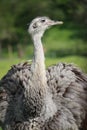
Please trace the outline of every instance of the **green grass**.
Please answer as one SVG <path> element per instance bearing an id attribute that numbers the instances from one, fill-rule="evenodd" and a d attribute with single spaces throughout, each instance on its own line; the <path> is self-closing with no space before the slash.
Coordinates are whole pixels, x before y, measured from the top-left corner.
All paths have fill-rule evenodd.
<path id="1" fill-rule="evenodd" d="M 46 58 L 46 65 L 47 67 L 60 62 L 73 63 L 78 66 L 82 68 L 81 69 L 85 72 L 87 72 L 87 65 L 86 58 L 85 57 L 77 56 L 67 56 L 69 57 L 59 58 Z M 8 59 L 0 60 L 0 78 L 4 76 L 11 67 L 13 64 L 18 64 L 16 63 L 24 62 L 24 60 L 20 59 L 16 59 L 18 58 L 14 59 Z"/>

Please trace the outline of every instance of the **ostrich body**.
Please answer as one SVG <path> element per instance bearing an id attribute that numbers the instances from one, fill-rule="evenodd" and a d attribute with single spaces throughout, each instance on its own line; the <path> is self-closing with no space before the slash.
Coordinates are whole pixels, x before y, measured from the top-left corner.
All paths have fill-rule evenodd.
<path id="1" fill-rule="evenodd" d="M 1 79 L 0 84 L 0 121 L 2 126 L 4 130 L 79 130 L 83 128 L 87 130 L 87 75 L 82 72 L 79 68 L 72 66 L 74 65 L 68 64 L 60 63 L 50 67 L 46 70 L 45 68 L 43 47 L 41 42 L 41 38 L 46 29 L 48 29 L 50 26 L 58 24 L 62 24 L 62 22 L 60 21 L 56 21 L 51 20 L 47 17 L 39 17 L 34 19 L 31 23 L 29 27 L 29 32 L 31 35 L 33 40 L 34 46 L 34 57 L 31 65 L 27 62 L 12 66 L 12 67 L 5 76 Z"/>

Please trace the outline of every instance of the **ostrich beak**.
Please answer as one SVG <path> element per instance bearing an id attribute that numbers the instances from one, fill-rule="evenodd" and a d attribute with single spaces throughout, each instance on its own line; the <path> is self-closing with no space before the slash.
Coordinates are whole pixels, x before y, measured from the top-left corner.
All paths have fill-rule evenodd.
<path id="1" fill-rule="evenodd" d="M 63 24 L 63 21 L 55 21 L 51 20 L 47 23 L 49 27 L 50 26 Z"/>

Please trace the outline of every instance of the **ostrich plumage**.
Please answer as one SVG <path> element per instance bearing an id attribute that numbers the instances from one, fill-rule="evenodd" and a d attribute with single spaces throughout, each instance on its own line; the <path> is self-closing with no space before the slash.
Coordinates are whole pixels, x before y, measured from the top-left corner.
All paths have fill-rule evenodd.
<path id="1" fill-rule="evenodd" d="M 28 62 L 22 63 L 15 65 L 13 65 L 6 75 L 1 79 L 0 84 L 0 124 L 2 125 L 3 129 L 4 130 L 87 130 L 87 75 L 82 72 L 79 68 L 71 64 L 61 63 L 55 65 L 47 68 L 47 70 L 45 69 L 44 58 L 44 54 L 41 39 L 45 30 L 51 26 L 54 25 L 58 24 L 62 24 L 62 22 L 60 21 L 56 21 L 51 20 L 47 17 L 39 17 L 34 19 L 31 23 L 29 27 L 29 32 L 31 35 L 33 40 L 34 46 L 34 57 L 31 65 Z"/>

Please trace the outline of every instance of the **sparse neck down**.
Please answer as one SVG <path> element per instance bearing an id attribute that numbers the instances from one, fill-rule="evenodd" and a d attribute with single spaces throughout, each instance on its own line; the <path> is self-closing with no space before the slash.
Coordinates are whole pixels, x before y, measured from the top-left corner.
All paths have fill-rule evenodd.
<path id="1" fill-rule="evenodd" d="M 36 34 L 36 36 L 35 34 L 33 38 L 34 48 L 34 56 L 31 67 L 33 74 L 33 75 L 37 74 L 36 75 L 43 84 L 46 82 L 46 76 L 45 65 L 44 61 L 45 62 L 44 52 L 43 47 L 41 40 L 42 35 L 40 34 Z"/>
<path id="2" fill-rule="evenodd" d="M 31 117 L 32 119 L 33 116 L 36 117 L 41 115 L 42 116 L 46 119 L 47 119 L 53 115 L 54 115 L 57 109 L 55 103 L 53 102 L 52 95 L 49 90 L 47 83 L 46 74 L 45 64 L 44 61 L 45 63 L 44 52 L 43 47 L 41 41 L 41 36 L 43 35 L 39 34 L 41 35 L 36 34 L 36 36 L 35 34 L 33 38 L 34 48 L 34 56 L 31 66 L 32 77 L 31 78 L 32 81 L 30 86 L 29 87 L 29 91 L 27 86 L 26 93 L 29 94 L 25 97 L 27 97 L 28 105 L 26 101 L 26 106 L 30 106 L 26 108 L 28 108 L 30 113 L 29 112 L 29 117 Z"/>

